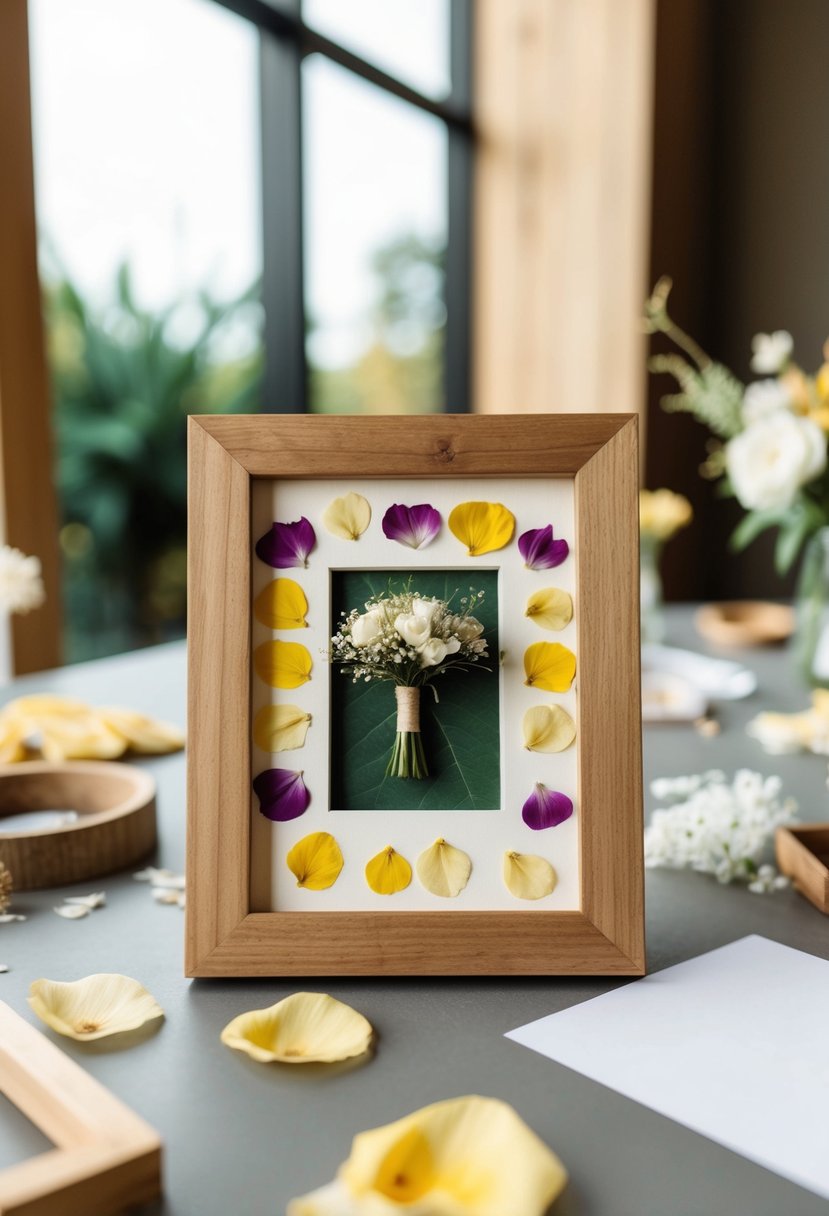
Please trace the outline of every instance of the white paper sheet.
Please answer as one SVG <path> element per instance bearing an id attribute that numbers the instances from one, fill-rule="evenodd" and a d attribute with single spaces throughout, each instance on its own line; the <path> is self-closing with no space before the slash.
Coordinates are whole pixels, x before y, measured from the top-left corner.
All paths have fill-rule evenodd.
<path id="1" fill-rule="evenodd" d="M 820 1195 L 829 1198 L 829 1118 L 826 1111 L 829 1092 L 829 962 L 757 936 L 751 936 L 510 1032 L 507 1037 L 646 1105 Z"/>

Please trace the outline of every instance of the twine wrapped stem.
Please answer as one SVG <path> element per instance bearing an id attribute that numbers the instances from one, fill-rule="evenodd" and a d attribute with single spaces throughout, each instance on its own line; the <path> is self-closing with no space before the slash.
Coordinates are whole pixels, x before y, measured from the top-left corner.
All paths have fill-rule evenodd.
<path id="1" fill-rule="evenodd" d="M 397 718 L 395 742 L 386 772 L 387 776 L 406 778 L 423 779 L 429 775 L 420 729 L 420 687 L 399 686 L 395 688 L 397 707 Z"/>
<path id="2" fill-rule="evenodd" d="M 397 733 L 420 733 L 420 687 L 398 686 L 394 689 L 397 705 Z"/>

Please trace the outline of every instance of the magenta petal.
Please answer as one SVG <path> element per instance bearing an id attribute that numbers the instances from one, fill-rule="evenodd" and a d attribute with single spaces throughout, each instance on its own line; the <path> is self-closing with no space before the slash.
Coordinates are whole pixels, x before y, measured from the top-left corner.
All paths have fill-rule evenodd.
<path id="1" fill-rule="evenodd" d="M 310 803 L 310 794 L 304 782 L 302 772 L 276 768 L 263 771 L 253 780 L 253 789 L 260 801 L 260 811 L 269 820 L 280 822 L 290 821 L 302 815 Z"/>
<path id="2" fill-rule="evenodd" d="M 298 521 L 287 523 L 275 522 L 270 530 L 257 541 L 255 548 L 256 555 L 264 562 L 274 568 L 307 567 L 307 558 L 316 543 L 316 536 L 313 527 L 307 518 L 301 517 Z"/>
<path id="3" fill-rule="evenodd" d="M 429 504 L 420 504 L 409 507 L 402 504 L 394 504 L 386 511 L 382 521 L 382 529 L 387 538 L 397 541 L 414 549 L 421 549 L 431 542 L 437 534 L 441 525 L 441 517 L 439 512 Z"/>
<path id="4" fill-rule="evenodd" d="M 534 790 L 523 806 L 522 817 L 527 826 L 536 831 L 557 826 L 569 818 L 573 812 L 573 803 L 565 794 L 547 789 L 542 783 L 536 783 Z"/>
<path id="5" fill-rule="evenodd" d="M 536 570 L 553 568 L 561 564 L 569 555 L 569 545 L 565 540 L 553 538 L 553 528 L 551 524 L 545 527 L 525 532 L 519 537 L 518 546 L 527 568 Z"/>

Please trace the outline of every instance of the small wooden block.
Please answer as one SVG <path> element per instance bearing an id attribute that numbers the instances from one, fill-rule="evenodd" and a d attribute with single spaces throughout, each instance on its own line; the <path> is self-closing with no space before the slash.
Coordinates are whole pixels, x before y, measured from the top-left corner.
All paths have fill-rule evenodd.
<path id="1" fill-rule="evenodd" d="M 793 828 L 779 827 L 775 835 L 775 847 L 777 862 L 781 872 L 791 878 L 796 888 L 822 912 L 829 915 L 829 824 Z"/>

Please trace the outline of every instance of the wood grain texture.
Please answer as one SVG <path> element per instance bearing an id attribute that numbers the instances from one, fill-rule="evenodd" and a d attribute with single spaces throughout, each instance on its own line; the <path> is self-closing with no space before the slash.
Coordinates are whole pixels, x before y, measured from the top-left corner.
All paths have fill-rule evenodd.
<path id="1" fill-rule="evenodd" d="M 775 834 L 776 859 L 781 872 L 791 878 L 796 888 L 823 913 L 829 914 L 829 827 L 824 825 L 793 828 L 779 827 Z"/>
<path id="2" fill-rule="evenodd" d="M 67 1216 L 68 1212 L 94 1216 L 113 1216 L 128 1206 L 152 1201 L 161 1193 L 161 1142 L 156 1132 L 60 1051 L 58 1047 L 7 1006 L 0 1001 L 0 1091 L 58 1147 L 0 1173 L 0 1216 Z"/>

